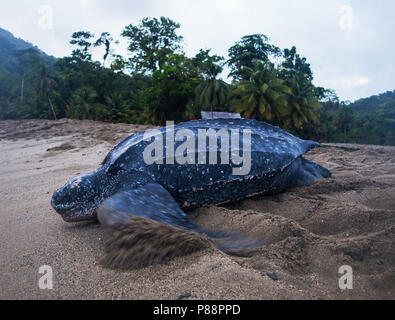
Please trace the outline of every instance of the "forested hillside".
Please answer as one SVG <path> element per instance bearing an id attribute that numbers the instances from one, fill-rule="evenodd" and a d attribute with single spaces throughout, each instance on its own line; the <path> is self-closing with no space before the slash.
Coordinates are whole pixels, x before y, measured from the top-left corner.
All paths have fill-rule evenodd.
<path id="1" fill-rule="evenodd" d="M 390 103 L 394 104 L 395 98 L 395 90 L 393 91 L 388 91 L 384 93 L 378 95 L 374 95 L 370 97 L 366 98 L 360 99 L 351 104 L 352 109 L 354 113 L 359 114 L 371 114 L 375 113 L 378 109 L 382 108 L 385 104 Z"/>
<path id="2" fill-rule="evenodd" d="M 395 101 L 393 92 L 357 101 L 350 105 L 339 101 L 334 91 L 313 85 L 314 75 L 307 60 L 298 53 L 295 47 L 282 49 L 271 43 L 265 34 L 247 35 L 236 41 L 228 50 L 228 59 L 212 53 L 211 49 L 201 49 L 195 56 L 187 57 L 183 50 L 183 38 L 179 33 L 180 25 L 167 17 L 155 18 L 144 18 L 137 24 L 129 24 L 119 33 L 129 44 L 127 57 L 116 54 L 117 39 L 104 30 L 98 37 L 87 31 L 79 31 L 72 34 L 70 42 L 75 48 L 69 56 L 57 59 L 49 57 L 32 45 L 14 37 L 7 31 L 0 29 L 0 119 L 39 118 L 56 119 L 64 117 L 117 122 L 164 125 L 167 120 L 182 121 L 197 118 L 202 110 L 230 111 L 239 112 L 245 117 L 254 118 L 274 124 L 302 137 L 321 141 L 366 143 L 395 145 Z M 94 47 L 102 51 L 102 60 L 94 61 L 91 54 Z M 228 79 L 218 78 L 226 65 L 230 71 Z"/>
<path id="3" fill-rule="evenodd" d="M 395 95 L 387 93 L 375 97 L 359 100 L 351 104 L 336 101 L 328 101 L 323 104 L 325 106 L 320 111 L 320 122 L 316 127 L 318 140 L 328 142 L 341 142 L 365 144 L 386 145 L 395 145 Z M 383 99 L 384 95 L 388 98 Z"/>
<path id="4" fill-rule="evenodd" d="M 47 55 L 34 45 L 23 40 L 15 37 L 8 31 L 0 28 L 0 69 L 13 73 L 23 74 L 23 59 L 21 55 L 23 51 L 28 49 L 32 49 L 38 52 L 40 57 L 48 64 L 55 62 L 55 58 Z"/>

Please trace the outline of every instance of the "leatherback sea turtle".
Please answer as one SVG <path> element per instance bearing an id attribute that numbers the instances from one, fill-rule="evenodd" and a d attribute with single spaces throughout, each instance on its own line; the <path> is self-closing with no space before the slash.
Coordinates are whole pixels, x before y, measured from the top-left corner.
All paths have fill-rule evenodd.
<path id="1" fill-rule="evenodd" d="M 94 172 L 76 177 L 54 193 L 51 202 L 54 209 L 68 222 L 97 219 L 106 226 L 127 224 L 135 217 L 142 217 L 192 231 L 202 232 L 182 209 L 200 207 L 210 204 L 219 204 L 240 199 L 259 194 L 280 192 L 290 186 L 301 186 L 308 185 L 315 179 L 330 177 L 330 172 L 321 166 L 303 158 L 303 154 L 320 145 L 316 142 L 302 140 L 279 128 L 259 121 L 247 119 L 212 119 L 210 120 L 196 120 L 178 124 L 170 128 L 165 127 L 146 132 L 136 133 L 123 140 L 110 151 L 98 169 Z M 243 162 L 251 162 L 242 164 L 239 157 L 246 155 Z M 198 138 L 205 134 L 204 139 Z"/>

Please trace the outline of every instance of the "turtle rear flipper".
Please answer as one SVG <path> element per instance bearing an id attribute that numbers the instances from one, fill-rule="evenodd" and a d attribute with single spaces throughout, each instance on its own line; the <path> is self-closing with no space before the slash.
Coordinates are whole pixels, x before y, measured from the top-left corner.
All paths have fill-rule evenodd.
<path id="1" fill-rule="evenodd" d="M 316 163 L 306 159 L 302 157 L 297 158 L 291 166 L 297 166 L 295 173 L 289 186 L 301 187 L 305 186 L 309 186 L 313 181 L 320 179 L 327 178 L 331 177 L 331 172 L 327 169 Z"/>

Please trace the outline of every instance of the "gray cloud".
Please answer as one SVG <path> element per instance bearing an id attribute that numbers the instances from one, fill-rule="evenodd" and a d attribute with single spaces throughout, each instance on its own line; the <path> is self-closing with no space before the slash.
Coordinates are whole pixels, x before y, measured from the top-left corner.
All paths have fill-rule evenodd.
<path id="1" fill-rule="evenodd" d="M 145 16 L 167 16 L 181 23 L 180 33 L 185 37 L 185 50 L 188 55 L 193 55 L 201 48 L 212 48 L 215 53 L 226 56 L 228 48 L 246 34 L 263 33 L 269 36 L 274 44 L 282 48 L 296 46 L 300 54 L 307 57 L 312 66 L 316 85 L 332 88 L 336 90 L 341 98 L 351 100 L 395 89 L 394 65 L 395 45 L 393 38 L 395 23 L 392 14 L 395 8 L 395 3 L 390 0 L 373 1 L 339 0 L 264 0 L 157 0 L 135 1 L 79 0 L 59 1 L 3 0 L 1 4 L 0 19 L 2 28 L 8 29 L 16 35 L 35 44 L 48 53 L 58 57 L 70 54 L 72 49 L 68 42 L 72 33 L 79 30 L 89 30 L 98 35 L 103 31 L 107 31 L 118 37 L 123 28 L 130 23 L 136 23 Z M 345 5 L 351 6 L 353 12 L 352 29 L 345 29 L 341 24 L 344 13 L 339 10 Z M 52 11 L 52 28 L 42 28 L 42 6 L 48 6 Z M 126 45 L 123 41 L 119 47 L 120 53 L 126 54 Z M 95 57 L 99 58 L 101 53 L 96 51 Z"/>

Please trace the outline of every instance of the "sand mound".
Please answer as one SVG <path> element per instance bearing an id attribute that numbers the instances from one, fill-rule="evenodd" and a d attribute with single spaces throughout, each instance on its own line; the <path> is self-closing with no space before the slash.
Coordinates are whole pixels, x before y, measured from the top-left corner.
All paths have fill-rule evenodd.
<path id="1" fill-rule="evenodd" d="M 106 142 L 113 144 L 135 132 L 155 128 L 152 126 L 148 126 L 125 124 L 117 124 L 87 120 L 82 121 L 71 119 L 63 119 L 54 121 L 44 120 L 16 120 L 0 121 L 0 139 L 9 139 L 13 140 L 26 138 L 40 140 L 66 136 L 70 137 L 70 141 L 74 141 L 78 143 L 78 147 L 89 147 L 99 143 Z"/>

